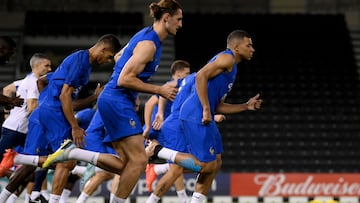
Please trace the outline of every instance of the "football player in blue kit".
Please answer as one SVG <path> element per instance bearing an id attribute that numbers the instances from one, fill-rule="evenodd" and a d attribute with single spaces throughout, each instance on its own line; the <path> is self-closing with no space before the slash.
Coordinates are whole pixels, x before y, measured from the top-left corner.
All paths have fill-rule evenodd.
<path id="1" fill-rule="evenodd" d="M 215 122 L 214 117 L 216 113 L 227 114 L 233 114 L 248 110 L 255 110 L 261 107 L 262 100 L 258 94 L 249 99 L 247 103 L 235 104 L 225 103 L 226 95 L 230 92 L 235 80 L 237 72 L 237 64 L 243 61 L 249 60 L 252 58 L 254 51 L 252 39 L 248 33 L 242 30 L 235 30 L 228 35 L 227 40 L 227 48 L 223 51 L 217 54 L 203 67 L 197 73 L 195 79 L 195 87 L 196 91 L 185 100 L 181 107 L 179 116 L 182 126 L 188 147 L 189 153 L 183 153 L 160 146 L 155 142 L 150 143 L 155 146 L 154 155 L 163 158 L 174 161 L 184 167 L 191 170 L 199 173 L 194 192 L 192 196 L 191 203 L 201 203 L 205 201 L 213 180 L 221 166 L 221 155 L 223 151 L 221 135 Z"/>
<path id="2" fill-rule="evenodd" d="M 148 158 L 145 151 L 142 124 L 134 108 L 136 99 L 139 92 L 158 94 L 168 99 L 173 100 L 177 92 L 177 88 L 166 84 L 161 86 L 148 83 L 151 76 L 155 74 L 160 63 L 160 59 L 162 51 L 162 42 L 170 35 L 176 35 L 177 31 L 182 27 L 182 9 L 179 3 L 175 0 L 161 0 L 156 3 L 154 2 L 149 5 L 150 13 L 154 20 L 153 25 L 143 28 L 132 37 L 127 44 L 120 52 L 121 54 L 115 65 L 113 73 L 109 81 L 98 99 L 97 105 L 105 126 L 107 133 L 104 142 L 110 142 L 116 151 L 119 157 L 107 154 L 85 150 L 75 147 L 73 143 L 66 143 L 48 158 L 42 167 L 47 167 L 54 163 L 73 159 L 87 162 L 109 171 L 120 175 L 120 182 L 112 202 L 124 203 L 137 183 L 142 173 L 144 173 Z M 75 139 L 75 144 L 81 144 L 77 140 Z"/>

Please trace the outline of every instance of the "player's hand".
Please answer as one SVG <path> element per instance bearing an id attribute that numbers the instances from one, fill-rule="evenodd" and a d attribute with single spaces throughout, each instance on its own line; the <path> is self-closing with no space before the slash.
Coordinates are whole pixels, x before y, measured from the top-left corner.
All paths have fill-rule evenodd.
<path id="1" fill-rule="evenodd" d="M 77 147 L 82 148 L 80 147 L 86 146 L 86 141 L 85 143 L 84 137 L 86 134 L 85 130 L 78 126 L 74 127 L 72 127 L 72 134 L 73 140 Z"/>
<path id="2" fill-rule="evenodd" d="M 209 124 L 212 120 L 212 118 L 210 110 L 203 110 L 202 124 L 205 125 Z"/>
<path id="3" fill-rule="evenodd" d="M 143 130 L 143 137 L 146 139 L 150 138 L 149 137 L 150 131 L 150 127 L 145 126 L 147 127 Z"/>
<path id="4" fill-rule="evenodd" d="M 162 126 L 164 120 L 163 115 L 157 113 L 155 116 L 155 118 L 152 124 L 152 126 L 154 130 L 160 130 Z"/>
<path id="5" fill-rule="evenodd" d="M 251 98 L 250 98 L 246 104 L 247 104 L 247 109 L 250 110 L 255 110 L 260 109 L 261 105 L 263 101 L 264 100 L 260 99 L 260 95 L 258 92 L 258 94 Z"/>
<path id="6" fill-rule="evenodd" d="M 214 117 L 215 122 L 219 123 L 225 120 L 226 119 L 225 115 L 221 114 L 216 114 Z"/>
<path id="7" fill-rule="evenodd" d="M 169 100 L 172 101 L 174 100 L 178 91 L 178 89 L 172 85 L 170 84 L 165 84 L 160 87 L 160 95 Z"/>

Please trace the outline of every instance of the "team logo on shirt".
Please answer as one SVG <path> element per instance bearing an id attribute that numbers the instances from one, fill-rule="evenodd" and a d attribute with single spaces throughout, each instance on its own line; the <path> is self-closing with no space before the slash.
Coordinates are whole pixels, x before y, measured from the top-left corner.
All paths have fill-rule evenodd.
<path id="1" fill-rule="evenodd" d="M 135 128 L 136 124 L 136 123 L 132 118 L 131 120 L 130 118 L 129 123 L 132 128 Z"/>
<path id="2" fill-rule="evenodd" d="M 214 155 L 215 151 L 213 147 L 212 146 L 209 150 L 210 154 L 213 155 Z"/>

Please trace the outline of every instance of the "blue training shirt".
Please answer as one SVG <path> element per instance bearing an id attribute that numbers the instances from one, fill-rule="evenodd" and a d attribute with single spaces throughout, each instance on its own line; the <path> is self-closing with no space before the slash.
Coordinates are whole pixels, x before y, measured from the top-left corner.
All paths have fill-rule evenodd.
<path id="1" fill-rule="evenodd" d="M 58 110 L 61 110 L 61 102 L 59 98 L 63 85 L 66 84 L 74 88 L 75 89 L 72 95 L 72 98 L 75 99 L 83 86 L 84 86 L 88 83 L 91 71 L 91 68 L 89 58 L 89 50 L 80 50 L 73 53 L 66 57 L 56 70 L 55 70 L 50 79 L 47 88 L 47 101 L 42 103 L 44 106 Z"/>
<path id="2" fill-rule="evenodd" d="M 178 117 L 179 116 L 181 107 L 184 102 L 195 90 L 195 80 L 196 74 L 195 72 L 182 79 L 180 79 L 180 84 L 177 95 L 176 96 L 171 107 L 171 112 L 172 116 Z"/>
<path id="3" fill-rule="evenodd" d="M 46 103 L 46 99 L 48 86 L 49 85 L 45 86 L 41 92 L 40 92 L 38 100 L 38 105 L 39 105 L 45 101 Z M 50 72 L 46 74 L 47 81 L 50 81 L 52 77 L 53 73 L 54 72 Z"/>
<path id="4" fill-rule="evenodd" d="M 233 84 L 236 78 L 237 70 L 237 65 L 235 62 L 231 71 L 232 72 L 223 72 L 208 81 L 208 97 L 210 106 L 210 110 L 213 116 L 215 115 L 215 111 L 219 103 L 226 98 L 227 94 L 231 91 Z M 181 108 L 180 113 L 180 119 L 185 120 L 191 120 L 195 122 L 201 123 L 203 110 L 199 98 L 197 94 L 192 94 L 184 103 Z M 235 57 L 230 49 L 226 49 L 226 50 L 219 53 L 212 58 L 208 63 L 212 63 L 219 55 L 224 54 L 229 54 Z"/>
<path id="5" fill-rule="evenodd" d="M 144 28 L 137 33 L 133 36 L 125 47 L 124 46 L 123 52 L 119 59 L 116 63 L 114 68 L 113 73 L 109 81 L 105 87 L 103 96 L 108 95 L 110 96 L 124 94 L 130 99 L 134 101 L 136 99 L 138 92 L 133 90 L 118 86 L 118 79 L 121 72 L 123 68 L 133 54 L 133 51 L 137 44 L 142 41 L 149 40 L 154 42 L 156 46 L 156 51 L 154 56 L 154 60 L 146 64 L 143 71 L 136 76 L 144 82 L 148 82 L 149 78 L 156 73 L 158 67 L 160 62 L 161 52 L 162 54 L 162 48 L 160 39 L 155 31 L 154 31 L 152 26 Z"/>
<path id="6" fill-rule="evenodd" d="M 164 119 L 166 119 L 168 117 L 172 110 L 173 101 L 167 100 L 164 111 Z M 157 113 L 158 111 L 158 105 L 157 105 L 153 107 L 155 108 L 154 109 L 152 113 L 151 121 L 154 121 Z M 182 83 L 183 77 L 182 79 L 178 79 L 177 82 L 176 87 L 179 88 L 180 88 L 180 87 Z M 160 95 L 156 95 L 159 100 Z M 167 82 L 169 82 L 173 81 L 171 80 L 169 81 Z"/>

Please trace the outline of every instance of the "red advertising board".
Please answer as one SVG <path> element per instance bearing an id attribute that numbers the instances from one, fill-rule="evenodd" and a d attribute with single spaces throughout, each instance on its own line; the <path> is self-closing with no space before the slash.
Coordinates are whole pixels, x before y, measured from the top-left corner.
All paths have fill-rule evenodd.
<path id="1" fill-rule="evenodd" d="M 360 196 L 360 174 L 338 173 L 331 174 L 305 173 L 232 173 L 230 176 L 230 196 L 258 196 L 262 197 L 269 196 L 281 196 L 285 197 L 294 196 L 304 196 L 308 197 L 317 196 L 332 196 L 336 197 L 343 196 Z"/>

